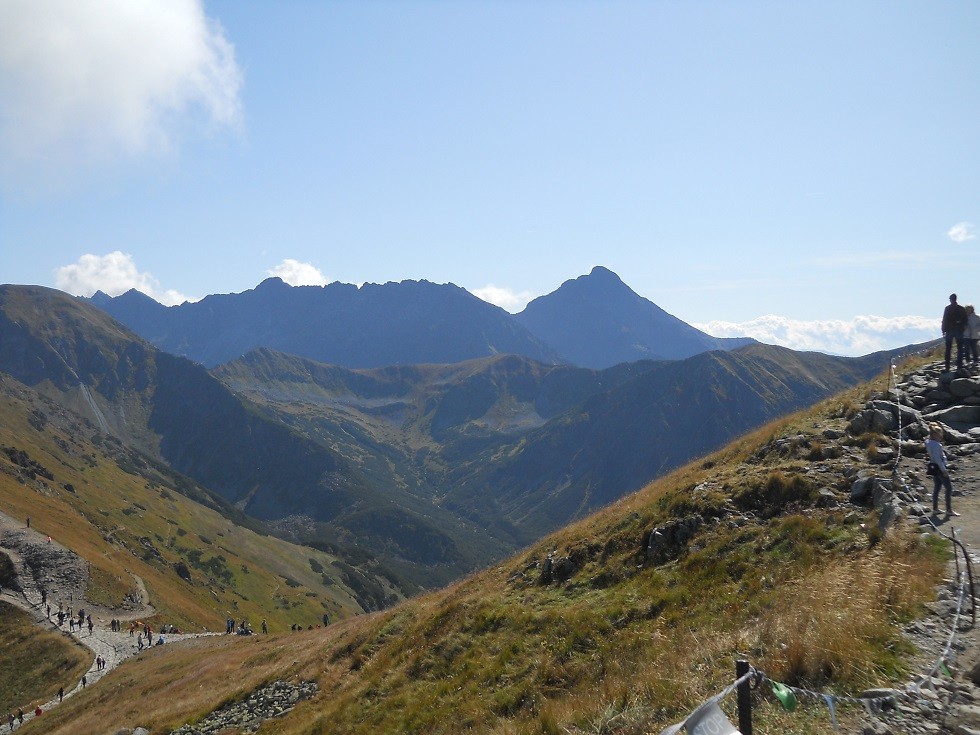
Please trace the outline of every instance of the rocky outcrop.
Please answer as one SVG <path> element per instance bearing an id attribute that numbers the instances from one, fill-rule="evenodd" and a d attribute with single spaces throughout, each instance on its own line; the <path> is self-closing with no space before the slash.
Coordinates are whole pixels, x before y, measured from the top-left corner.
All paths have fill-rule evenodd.
<path id="1" fill-rule="evenodd" d="M 980 441 L 980 377 L 965 370 L 950 373 L 944 372 L 942 363 L 938 362 L 926 366 L 914 374 L 904 377 L 897 385 L 897 394 L 890 398 L 897 398 L 904 410 L 915 409 L 923 422 L 938 422 L 943 425 L 946 443 L 961 445 Z M 908 438 L 921 438 L 925 435 L 907 435 Z"/>
<path id="2" fill-rule="evenodd" d="M 210 735 L 227 732 L 255 733 L 264 721 L 281 716 L 292 710 L 299 701 L 312 697 L 318 691 L 318 684 L 314 681 L 303 681 L 295 684 L 279 679 L 255 691 L 243 701 L 230 704 L 212 713 L 199 722 L 192 725 L 185 725 L 173 731 L 170 735 Z"/>

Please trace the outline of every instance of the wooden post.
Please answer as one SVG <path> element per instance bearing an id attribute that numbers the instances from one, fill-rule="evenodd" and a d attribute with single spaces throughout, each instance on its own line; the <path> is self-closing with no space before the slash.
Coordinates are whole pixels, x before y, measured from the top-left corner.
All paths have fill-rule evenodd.
<path id="1" fill-rule="evenodd" d="M 738 685 L 737 690 L 738 722 L 738 728 L 742 735 L 752 735 L 752 719 L 751 706 L 750 681 L 747 680 Z M 736 678 L 740 679 L 751 670 L 748 661 L 739 659 L 736 663 Z"/>

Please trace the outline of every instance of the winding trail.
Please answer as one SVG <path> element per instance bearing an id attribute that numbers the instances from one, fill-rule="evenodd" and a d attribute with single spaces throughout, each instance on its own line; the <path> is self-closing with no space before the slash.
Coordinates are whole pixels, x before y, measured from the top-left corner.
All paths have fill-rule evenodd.
<path id="1" fill-rule="evenodd" d="M 93 657 L 91 666 L 84 676 L 85 685 L 80 680 L 63 694 L 66 699 L 97 681 L 125 660 L 138 654 L 137 637 L 129 635 L 129 625 L 122 625 L 120 633 L 110 630 L 111 619 L 128 622 L 150 617 L 155 613 L 143 580 L 131 572 L 140 599 L 123 608 L 108 608 L 90 603 L 85 596 L 89 575 L 89 565 L 85 560 L 56 541 L 8 515 L 0 513 L 0 550 L 8 556 L 14 564 L 22 592 L 4 588 L 0 600 L 26 611 L 37 624 L 70 637 L 90 649 Z M 92 617 L 93 628 L 77 627 L 71 633 L 67 621 L 59 627 L 56 615 L 60 603 L 66 611 L 70 605 L 76 616 L 81 608 Z M 168 643 L 209 634 L 166 634 Z M 33 705 L 24 704 L 24 721 L 33 718 Z M 41 705 L 44 712 L 60 703 L 57 697 Z M 100 655 L 106 663 L 100 670 L 95 661 Z M 47 591 L 47 604 L 42 604 L 42 589 Z M 0 732 L 6 732 L 6 719 L 0 722 Z"/>

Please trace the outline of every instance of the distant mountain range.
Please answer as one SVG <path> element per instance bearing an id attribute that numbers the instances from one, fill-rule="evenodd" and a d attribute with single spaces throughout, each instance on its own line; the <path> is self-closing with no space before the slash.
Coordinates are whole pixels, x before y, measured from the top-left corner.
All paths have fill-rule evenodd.
<path id="1" fill-rule="evenodd" d="M 452 284 L 438 285 L 423 280 L 360 286 L 336 283 L 321 287 L 292 287 L 273 277 L 244 293 L 209 296 L 200 301 L 167 308 L 134 289 L 114 298 L 99 292 L 90 301 L 161 349 L 213 368 L 262 347 L 349 368 L 370 368 L 391 365 L 446 364 L 503 354 L 516 354 L 549 364 L 565 363 L 598 369 L 643 359 L 682 359 L 709 350 L 737 348 L 753 340 L 714 338 L 668 314 L 652 302 L 637 295 L 610 270 L 597 266 L 590 274 L 567 282 L 553 293 L 533 300 L 523 312 L 514 316 Z"/>
<path id="2" fill-rule="evenodd" d="M 0 286 L 0 370 L 94 423 L 102 432 L 185 475 L 240 511 L 260 518 L 288 539 L 365 550 L 401 577 L 423 586 L 435 586 L 483 565 L 634 490 L 663 473 L 721 445 L 742 432 L 877 374 L 888 364 L 891 352 L 850 359 L 754 344 L 735 351 L 706 351 L 681 361 L 636 361 L 598 370 L 535 360 L 521 355 L 499 355 L 449 364 L 401 365 L 355 370 L 261 347 L 210 372 L 190 360 L 158 350 L 90 304 L 57 291 L 37 287 Z M 258 292 L 312 293 L 267 282 Z M 461 304 L 478 301 L 452 286 Z"/>

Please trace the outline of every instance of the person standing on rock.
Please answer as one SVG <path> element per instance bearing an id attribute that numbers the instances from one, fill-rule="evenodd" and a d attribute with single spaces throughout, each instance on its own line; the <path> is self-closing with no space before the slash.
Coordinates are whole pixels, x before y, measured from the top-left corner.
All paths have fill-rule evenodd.
<path id="1" fill-rule="evenodd" d="M 957 367 L 962 369 L 964 356 L 963 347 L 963 336 L 967 321 L 967 314 L 965 309 L 957 303 L 957 295 L 954 293 L 949 296 L 950 304 L 945 308 L 941 326 L 942 333 L 945 339 L 945 371 L 950 373 L 951 365 L 951 352 L 954 339 L 957 347 Z"/>
<path id="2" fill-rule="evenodd" d="M 964 307 L 967 314 L 967 323 L 964 335 L 967 349 L 966 354 L 966 358 L 975 368 L 980 362 L 980 355 L 978 355 L 978 342 L 980 342 L 980 315 L 977 314 L 973 305 L 968 305 Z"/>
<path id="3" fill-rule="evenodd" d="M 930 463 L 936 467 L 933 475 L 934 489 L 932 498 L 933 514 L 938 514 L 938 503 L 940 487 L 945 487 L 946 516 L 959 516 L 960 514 L 952 509 L 952 487 L 945 453 L 941 441 L 943 437 L 943 431 L 941 426 L 935 423 L 930 425 L 930 435 L 925 441 L 925 446 Z"/>

